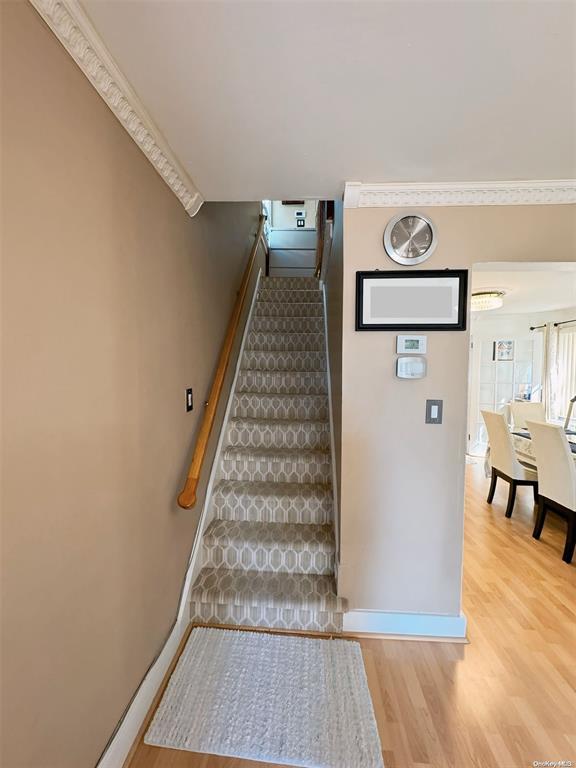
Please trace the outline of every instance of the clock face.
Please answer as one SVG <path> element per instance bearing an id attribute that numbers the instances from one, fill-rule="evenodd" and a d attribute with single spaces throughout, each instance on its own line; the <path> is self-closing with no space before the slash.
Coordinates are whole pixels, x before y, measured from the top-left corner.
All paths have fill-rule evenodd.
<path id="1" fill-rule="evenodd" d="M 435 235 L 432 223 L 424 217 L 417 215 L 401 215 L 393 219 L 388 223 L 384 235 L 384 244 L 386 251 L 391 258 L 399 263 L 406 265 L 412 265 L 420 263 L 430 256 L 435 246 Z"/>

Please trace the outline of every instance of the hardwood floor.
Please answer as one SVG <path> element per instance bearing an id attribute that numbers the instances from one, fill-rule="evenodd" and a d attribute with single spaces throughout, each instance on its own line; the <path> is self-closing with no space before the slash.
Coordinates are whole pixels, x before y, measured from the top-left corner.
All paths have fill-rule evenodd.
<path id="1" fill-rule="evenodd" d="M 568 565 L 561 560 L 565 537 L 565 522 L 549 514 L 540 542 L 531 539 L 534 517 L 531 488 L 520 488 L 512 519 L 504 518 L 508 486 L 500 482 L 492 507 L 485 503 L 489 482 L 483 477 L 481 460 L 467 467 L 464 581 L 464 611 L 467 615 L 469 644 L 362 639 L 361 644 L 382 744 L 385 768 L 524 768 L 536 761 L 576 761 L 576 564 Z M 129 768 L 261 768 L 267 764 L 150 747 L 139 743 Z"/>

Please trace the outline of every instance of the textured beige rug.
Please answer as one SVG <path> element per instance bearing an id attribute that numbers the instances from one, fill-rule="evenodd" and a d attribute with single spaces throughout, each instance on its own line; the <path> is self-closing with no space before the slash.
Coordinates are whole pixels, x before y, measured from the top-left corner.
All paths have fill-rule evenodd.
<path id="1" fill-rule="evenodd" d="M 197 628 L 192 631 L 145 738 L 146 744 L 308 768 L 383 768 L 379 739 L 359 644 L 343 640 L 327 640 L 208 628 Z"/>

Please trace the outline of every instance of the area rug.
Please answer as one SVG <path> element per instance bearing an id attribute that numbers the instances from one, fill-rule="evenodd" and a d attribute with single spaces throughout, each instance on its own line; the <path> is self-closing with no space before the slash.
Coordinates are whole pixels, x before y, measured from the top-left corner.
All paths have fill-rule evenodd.
<path id="1" fill-rule="evenodd" d="M 379 739 L 359 644 L 355 642 L 196 627 L 191 633 L 144 740 L 151 745 L 307 768 L 383 768 Z"/>

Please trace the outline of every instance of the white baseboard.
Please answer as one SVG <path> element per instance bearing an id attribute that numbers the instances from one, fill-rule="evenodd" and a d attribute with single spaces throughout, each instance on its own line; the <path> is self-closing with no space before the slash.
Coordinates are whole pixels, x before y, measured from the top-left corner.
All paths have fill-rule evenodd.
<path id="1" fill-rule="evenodd" d="M 455 616 L 428 614 L 383 612 L 367 610 L 353 610 L 345 613 L 343 619 L 343 630 L 348 633 L 371 634 L 426 638 L 466 639 L 467 620 L 464 614 Z"/>
<path id="2" fill-rule="evenodd" d="M 122 768 L 160 686 L 169 668 L 188 625 L 187 619 L 177 622 L 167 640 L 157 659 L 153 662 L 135 695 L 117 729 L 97 764 L 97 768 Z"/>

